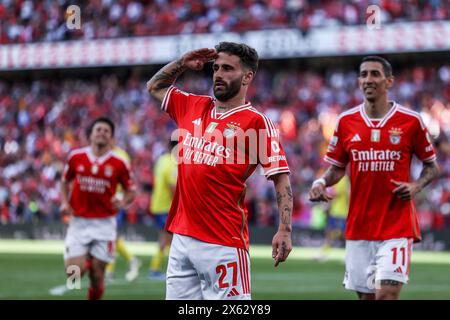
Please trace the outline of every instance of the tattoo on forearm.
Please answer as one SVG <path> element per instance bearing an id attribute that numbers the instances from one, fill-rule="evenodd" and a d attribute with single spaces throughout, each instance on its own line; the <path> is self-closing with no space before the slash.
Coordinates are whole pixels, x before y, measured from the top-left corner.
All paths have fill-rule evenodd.
<path id="1" fill-rule="evenodd" d="M 289 201 L 292 201 L 293 200 L 293 196 L 291 187 L 290 186 L 286 186 L 286 191 L 288 198 Z"/>
<path id="2" fill-rule="evenodd" d="M 285 225 L 290 225 L 291 223 L 291 216 L 292 208 L 288 206 L 285 206 L 282 211 L 281 214 L 281 223 Z"/>
<path id="3" fill-rule="evenodd" d="M 336 166 L 333 165 L 328 168 L 323 177 L 327 183 L 328 186 L 334 185 L 336 183 L 345 175 L 345 170 L 344 168 L 340 168 Z"/>
<path id="4" fill-rule="evenodd" d="M 164 70 L 165 68 L 162 69 L 155 74 L 151 80 L 151 81 L 155 83 L 155 89 L 157 90 L 166 88 L 171 86 L 175 81 L 179 75 L 185 71 L 185 67 L 182 64 L 182 60 L 180 59 L 176 61 L 174 66 L 167 68 L 170 70 Z"/>
<path id="5" fill-rule="evenodd" d="M 291 219 L 293 206 L 292 202 L 293 200 L 293 196 L 291 187 L 288 185 L 287 187 L 286 185 L 284 192 L 281 192 L 277 191 L 276 196 L 280 214 L 280 223 L 284 225 L 286 229 L 287 230 L 291 230 L 290 226 L 291 224 Z"/>
<path id="6" fill-rule="evenodd" d="M 400 284 L 400 282 L 393 280 L 381 280 L 380 283 L 383 287 L 385 285 L 392 286 L 399 286 Z"/>
<path id="7" fill-rule="evenodd" d="M 283 197 L 280 192 L 277 191 L 276 193 L 277 203 L 279 207 L 281 204 L 282 199 Z"/>
<path id="8" fill-rule="evenodd" d="M 425 164 L 420 175 L 420 177 L 418 181 L 420 185 L 422 188 L 429 184 L 429 183 L 437 177 L 439 173 L 439 169 L 435 163 L 431 163 L 429 164 Z"/>

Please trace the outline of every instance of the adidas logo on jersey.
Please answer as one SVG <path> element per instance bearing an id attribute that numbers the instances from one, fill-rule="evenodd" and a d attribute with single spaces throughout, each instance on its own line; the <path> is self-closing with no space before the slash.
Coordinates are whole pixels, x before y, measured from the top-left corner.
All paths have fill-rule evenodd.
<path id="1" fill-rule="evenodd" d="M 398 267 L 398 268 L 394 270 L 394 273 L 403 273 L 402 269 L 400 268 L 402 267 Z"/>
<path id="2" fill-rule="evenodd" d="M 193 119 L 192 123 L 198 126 L 202 125 L 201 124 L 201 118 L 199 118 L 194 120 Z"/>
<path id="3" fill-rule="evenodd" d="M 351 142 L 357 142 L 361 141 L 361 139 L 359 135 L 360 134 L 355 134 L 351 140 Z"/>
<path id="4" fill-rule="evenodd" d="M 228 294 L 227 293 L 227 297 L 230 297 L 239 296 L 239 292 L 235 289 L 237 288 L 232 288 Z"/>

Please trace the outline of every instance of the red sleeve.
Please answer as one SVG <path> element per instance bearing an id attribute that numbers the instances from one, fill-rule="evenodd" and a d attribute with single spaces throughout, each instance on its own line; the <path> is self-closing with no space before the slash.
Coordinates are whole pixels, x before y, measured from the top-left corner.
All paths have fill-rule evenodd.
<path id="1" fill-rule="evenodd" d="M 174 86 L 171 86 L 166 93 L 163 100 L 161 105 L 161 109 L 167 112 L 172 119 L 178 124 L 179 120 L 185 115 L 188 109 L 189 102 L 189 98 L 190 94 L 178 89 Z"/>
<path id="2" fill-rule="evenodd" d="M 345 168 L 349 160 L 348 155 L 343 146 L 342 129 L 340 125 L 340 119 L 336 126 L 333 136 L 330 140 L 326 155 L 325 154 L 324 160 L 329 163 L 336 166 L 340 167 Z"/>
<path id="3" fill-rule="evenodd" d="M 130 166 L 123 162 L 122 163 L 122 170 L 120 170 L 120 174 L 118 178 L 119 183 L 120 183 L 125 190 L 129 190 L 135 188 L 135 186 L 134 182 L 132 178 L 131 170 Z"/>
<path id="4" fill-rule="evenodd" d="M 74 178 L 76 174 L 75 167 L 75 158 L 73 155 L 69 154 L 69 157 L 64 167 L 62 178 L 63 181 L 65 182 L 70 181 Z"/>
<path id="5" fill-rule="evenodd" d="M 271 120 L 264 115 L 262 113 L 257 125 L 258 129 L 258 161 L 261 166 L 267 179 L 271 176 L 282 173 L 290 173 L 285 153 L 280 142 L 279 131 L 275 126 Z"/>
<path id="6" fill-rule="evenodd" d="M 423 162 L 431 162 L 436 160 L 436 155 L 427 130 L 422 120 L 422 119 L 418 118 L 417 125 L 414 131 L 413 138 L 413 151 L 416 156 Z"/>

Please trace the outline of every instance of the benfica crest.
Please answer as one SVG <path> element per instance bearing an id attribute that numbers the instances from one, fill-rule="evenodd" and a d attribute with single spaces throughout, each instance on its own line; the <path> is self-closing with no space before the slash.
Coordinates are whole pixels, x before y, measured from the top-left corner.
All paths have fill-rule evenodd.
<path id="1" fill-rule="evenodd" d="M 396 128 L 394 127 L 389 130 L 390 140 L 390 142 L 395 145 L 397 145 L 399 144 L 401 140 L 401 136 L 403 133 L 402 129 L 400 128 Z"/>
<path id="2" fill-rule="evenodd" d="M 104 173 L 106 177 L 111 177 L 113 173 L 113 167 L 109 165 L 107 165 L 104 170 Z"/>
<path id="3" fill-rule="evenodd" d="M 229 138 L 235 135 L 235 134 L 238 129 L 240 124 L 233 122 L 227 124 L 227 128 L 224 130 L 223 135 L 226 137 L 224 138 Z"/>

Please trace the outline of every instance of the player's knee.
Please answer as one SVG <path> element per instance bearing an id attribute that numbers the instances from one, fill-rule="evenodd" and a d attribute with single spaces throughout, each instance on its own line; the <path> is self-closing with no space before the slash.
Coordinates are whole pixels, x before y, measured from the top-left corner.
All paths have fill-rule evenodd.
<path id="1" fill-rule="evenodd" d="M 394 294 L 390 293 L 384 293 L 380 294 L 376 296 L 376 300 L 398 300 L 398 296 Z"/>
<path id="2" fill-rule="evenodd" d="M 93 266 L 90 270 L 90 276 L 91 282 L 98 283 L 102 283 L 104 279 L 106 264 L 93 264 Z"/>
<path id="3" fill-rule="evenodd" d="M 385 280 L 381 281 L 381 289 L 377 290 L 376 297 L 377 300 L 398 300 L 399 298 L 400 292 L 402 285 L 400 282 L 391 280 Z"/>
<path id="4" fill-rule="evenodd" d="M 104 279 L 104 272 L 101 272 L 97 270 L 91 270 L 90 273 L 90 280 L 92 285 L 97 286 L 103 283 Z"/>
<path id="5" fill-rule="evenodd" d="M 399 292 L 397 291 L 380 291 L 376 296 L 376 300 L 398 300 L 399 298 Z"/>
<path id="6" fill-rule="evenodd" d="M 375 300 L 375 294 L 367 293 L 365 293 L 357 292 L 358 298 L 361 300 Z"/>

